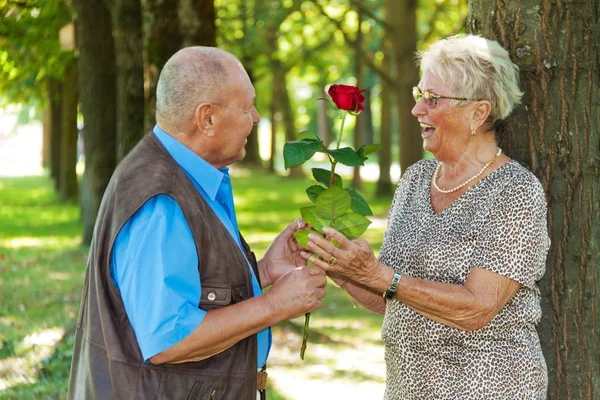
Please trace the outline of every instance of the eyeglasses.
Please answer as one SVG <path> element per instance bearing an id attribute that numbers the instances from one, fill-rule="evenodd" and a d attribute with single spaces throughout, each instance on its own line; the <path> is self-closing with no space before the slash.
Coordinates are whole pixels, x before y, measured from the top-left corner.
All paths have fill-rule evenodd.
<path id="1" fill-rule="evenodd" d="M 423 98 L 425 99 L 425 103 L 428 108 L 432 109 L 436 107 L 438 99 L 443 98 L 448 99 L 468 101 L 472 101 L 471 100 L 464 98 L 451 97 L 447 96 L 436 95 L 431 92 L 427 90 L 423 92 L 416 86 L 412 90 L 412 94 L 415 102 L 419 102 Z"/>

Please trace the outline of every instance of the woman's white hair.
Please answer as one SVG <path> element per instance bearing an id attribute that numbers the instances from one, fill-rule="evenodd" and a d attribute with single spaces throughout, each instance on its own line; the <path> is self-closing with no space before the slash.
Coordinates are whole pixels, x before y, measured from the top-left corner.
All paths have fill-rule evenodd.
<path id="1" fill-rule="evenodd" d="M 520 101 L 523 94 L 519 87 L 519 67 L 511 61 L 508 53 L 498 42 L 475 35 L 455 35 L 435 42 L 426 50 L 417 53 L 417 61 L 422 71 L 429 71 L 450 84 L 453 91 L 447 95 L 466 98 L 472 100 L 489 100 L 492 106 L 490 117 L 493 121 L 505 119 Z"/>
<path id="2" fill-rule="evenodd" d="M 217 102 L 219 97 L 219 89 L 223 88 L 228 76 L 224 61 L 229 58 L 236 59 L 233 55 L 217 48 L 211 47 L 196 46 L 182 49 L 173 55 L 165 64 L 160 74 L 157 85 L 156 102 L 156 118 L 167 123 L 172 127 L 181 130 L 193 119 L 196 107 L 202 102 Z"/>

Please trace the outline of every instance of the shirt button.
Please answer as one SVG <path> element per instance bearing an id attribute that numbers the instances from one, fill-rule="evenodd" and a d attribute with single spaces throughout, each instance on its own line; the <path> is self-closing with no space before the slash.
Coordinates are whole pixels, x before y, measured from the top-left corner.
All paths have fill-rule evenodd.
<path id="1" fill-rule="evenodd" d="M 216 297 L 215 293 L 211 293 L 213 292 L 209 293 L 207 297 L 209 301 L 213 301 L 217 298 Z"/>

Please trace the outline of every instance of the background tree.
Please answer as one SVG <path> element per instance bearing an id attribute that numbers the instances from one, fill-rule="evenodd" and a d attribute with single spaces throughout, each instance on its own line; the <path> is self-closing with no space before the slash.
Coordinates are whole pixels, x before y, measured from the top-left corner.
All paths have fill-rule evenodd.
<path id="1" fill-rule="evenodd" d="M 145 28 L 144 43 L 145 60 L 144 69 L 145 83 L 144 81 L 145 94 L 145 127 L 144 131 L 149 131 L 155 125 L 156 93 L 156 87 L 159 75 L 164 65 L 169 58 L 182 47 L 183 39 L 180 29 L 178 15 L 179 0 L 146 0 L 144 11 Z"/>
<path id="2" fill-rule="evenodd" d="M 600 136 L 600 36 L 599 7 L 597 1 L 580 2 L 528 0 L 516 3 L 492 3 L 480 0 L 472 0 L 469 4 L 469 30 L 497 40 L 509 51 L 513 60 L 520 68 L 521 86 L 525 94 L 522 104 L 508 121 L 508 128 L 500 144 L 509 155 L 525 165 L 538 176 L 544 187 L 548 202 L 548 221 L 552 244 L 548 259 L 546 273 L 540 284 L 542 295 L 542 320 L 538 328 L 549 372 L 549 399 L 594 399 L 600 397 L 600 333 L 598 327 L 600 316 L 600 255 L 598 239 L 600 235 Z"/>
<path id="3" fill-rule="evenodd" d="M 39 118 L 41 113 L 45 113 L 44 156 L 55 184 L 56 190 L 60 192 L 63 200 L 72 198 L 78 189 L 75 178 L 75 159 L 71 154 L 61 153 L 76 149 L 76 97 L 76 83 L 69 80 L 65 72 L 74 63 L 72 52 L 61 52 L 57 33 L 61 26 L 72 20 L 72 11 L 63 0 L 51 0 L 43 2 L 39 0 L 15 2 L 0 2 L 0 100 L 0 105 L 7 103 L 36 104 L 38 111 L 32 118 Z"/>
<path id="4" fill-rule="evenodd" d="M 85 162 L 85 169 L 80 198 L 83 227 L 83 243 L 91 243 L 94 225 L 102 197 L 116 164 L 116 126 L 117 122 L 116 107 L 117 102 L 115 49 L 113 40 L 111 16 L 108 9 L 102 1 L 92 0 L 74 0 L 74 6 L 77 13 L 77 36 L 79 51 L 79 79 L 81 111 L 84 118 L 84 127 L 83 131 Z"/>
<path id="5" fill-rule="evenodd" d="M 141 0 L 103 0 L 111 15 L 112 25 L 112 35 L 115 47 L 114 51 L 116 67 L 117 119 L 117 154 L 117 162 L 136 144 L 143 135 L 144 130 L 143 50 Z"/>

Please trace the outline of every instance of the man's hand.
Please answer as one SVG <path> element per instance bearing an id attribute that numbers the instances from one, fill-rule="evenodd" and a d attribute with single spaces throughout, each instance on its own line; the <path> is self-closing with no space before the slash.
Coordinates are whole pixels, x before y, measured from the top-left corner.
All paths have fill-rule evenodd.
<path id="1" fill-rule="evenodd" d="M 267 297 L 270 303 L 284 319 L 291 319 L 302 315 L 321 307 L 323 303 L 321 299 L 325 297 L 326 293 L 325 287 L 327 282 L 325 271 L 319 267 L 313 266 L 304 266 L 295 269 L 289 272 L 276 281 L 268 292 L 263 295 Z"/>
<path id="2" fill-rule="evenodd" d="M 300 218 L 298 218 L 286 227 L 275 239 L 268 248 L 263 257 L 258 263 L 261 281 L 263 288 L 270 285 L 284 275 L 298 267 L 305 266 L 306 262 L 300 255 L 301 248 L 295 239 L 293 235 L 296 230 L 302 230 L 308 225 Z"/>

